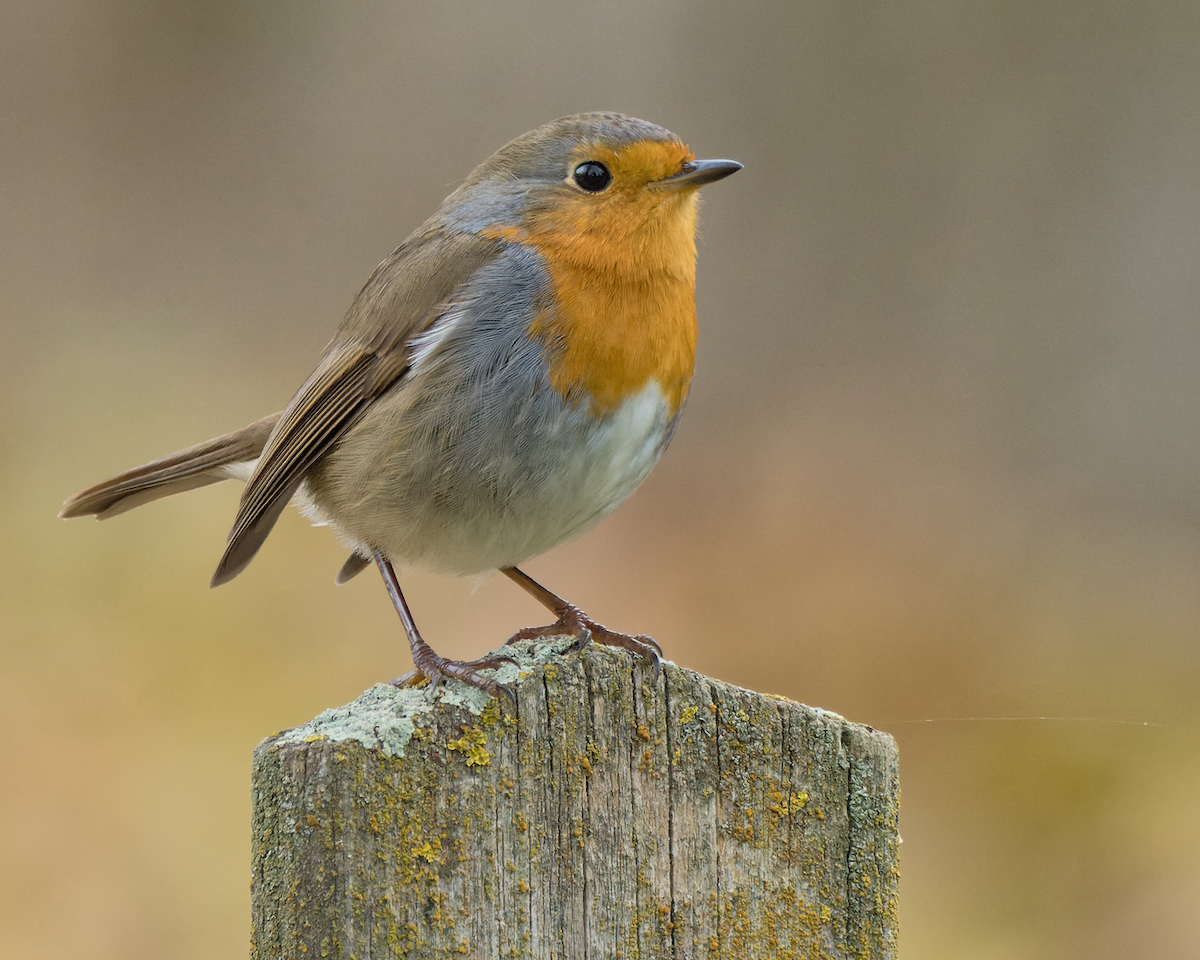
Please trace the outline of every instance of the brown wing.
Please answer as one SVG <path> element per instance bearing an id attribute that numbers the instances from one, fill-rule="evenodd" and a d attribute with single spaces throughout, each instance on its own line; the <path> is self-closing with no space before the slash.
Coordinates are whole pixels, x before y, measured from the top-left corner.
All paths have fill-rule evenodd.
<path id="1" fill-rule="evenodd" d="M 432 227 L 415 234 L 375 271 L 355 301 L 320 364 L 282 412 L 244 491 L 224 554 L 213 577 L 212 587 L 227 582 L 247 567 L 308 472 L 376 398 L 408 370 L 410 341 L 435 320 L 455 292 L 501 249 L 501 242 L 469 234 L 451 234 Z"/>

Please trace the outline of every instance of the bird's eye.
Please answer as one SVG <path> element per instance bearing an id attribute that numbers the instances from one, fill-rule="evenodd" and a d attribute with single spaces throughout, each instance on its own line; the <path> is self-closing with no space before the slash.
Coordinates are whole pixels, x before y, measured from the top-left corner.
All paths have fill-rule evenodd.
<path id="1" fill-rule="evenodd" d="M 612 175 L 604 165 L 595 161 L 587 161 L 578 165 L 574 171 L 574 179 L 577 185 L 588 192 L 600 192 L 608 186 L 612 179 Z"/>

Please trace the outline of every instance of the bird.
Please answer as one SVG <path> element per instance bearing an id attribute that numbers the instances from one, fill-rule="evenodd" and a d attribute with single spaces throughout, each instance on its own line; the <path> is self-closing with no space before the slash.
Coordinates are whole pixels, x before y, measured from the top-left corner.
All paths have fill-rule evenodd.
<path id="1" fill-rule="evenodd" d="M 493 696 L 512 693 L 482 671 L 511 659 L 500 653 L 469 662 L 443 658 L 420 636 L 393 563 L 461 576 L 500 570 L 556 616 L 553 624 L 519 631 L 508 641 L 563 634 L 575 637 L 568 653 L 595 641 L 631 651 L 658 666 L 661 647 L 649 637 L 609 630 L 522 572 L 518 565 L 586 532 L 630 496 L 657 463 L 676 429 L 692 380 L 697 336 L 695 289 L 697 190 L 743 169 L 735 160 L 700 160 L 674 133 L 646 121 L 609 111 L 564 116 L 516 138 L 486 159 L 367 279 L 314 369 L 281 412 L 82 489 L 66 500 L 59 516 L 108 518 L 155 499 L 228 479 L 246 482 L 212 586 L 223 585 L 246 568 L 290 501 L 315 523 L 329 525 L 351 552 L 335 578 L 339 585 L 375 563 L 409 640 L 414 670 L 391 682 L 402 685 L 458 679 Z"/>

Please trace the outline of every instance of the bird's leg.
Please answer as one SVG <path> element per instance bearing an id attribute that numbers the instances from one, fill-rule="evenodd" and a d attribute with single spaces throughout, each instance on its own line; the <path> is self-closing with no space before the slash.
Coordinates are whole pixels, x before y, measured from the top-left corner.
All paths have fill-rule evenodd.
<path id="1" fill-rule="evenodd" d="M 469 662 L 452 661 L 437 655 L 419 634 L 410 610 L 400 588 L 397 576 L 389 559 L 378 551 L 374 551 L 373 558 L 380 571 L 389 595 L 401 620 L 409 642 L 415 670 L 391 681 L 396 686 L 410 686 L 424 677 L 435 689 L 445 677 L 451 677 L 476 687 L 498 699 L 502 693 L 515 702 L 514 694 L 495 680 L 479 673 L 478 669 L 495 667 L 504 662 L 514 662 L 511 657 L 495 655 Z"/>
<path id="2" fill-rule="evenodd" d="M 657 674 L 661 648 L 651 637 L 644 635 L 634 636 L 610 630 L 588 617 L 577 607 L 567 602 L 535 581 L 515 567 L 507 567 L 500 570 L 558 617 L 556 622 L 547 626 L 520 630 L 508 640 L 509 644 L 522 640 L 562 634 L 572 635 L 577 639 L 567 652 L 579 652 L 591 641 L 628 650 L 652 662 Z"/>

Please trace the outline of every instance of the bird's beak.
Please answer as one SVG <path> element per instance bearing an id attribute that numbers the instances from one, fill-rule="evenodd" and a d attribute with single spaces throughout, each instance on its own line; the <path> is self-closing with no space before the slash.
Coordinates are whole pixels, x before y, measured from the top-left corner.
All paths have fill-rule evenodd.
<path id="1" fill-rule="evenodd" d="M 679 172 L 671 176 L 652 183 L 654 187 L 673 190 L 698 187 L 724 178 L 742 169 L 743 164 L 730 160 L 692 160 L 684 163 Z"/>

